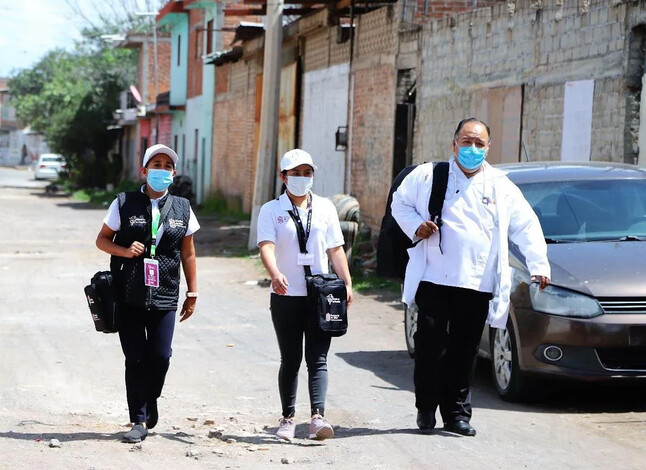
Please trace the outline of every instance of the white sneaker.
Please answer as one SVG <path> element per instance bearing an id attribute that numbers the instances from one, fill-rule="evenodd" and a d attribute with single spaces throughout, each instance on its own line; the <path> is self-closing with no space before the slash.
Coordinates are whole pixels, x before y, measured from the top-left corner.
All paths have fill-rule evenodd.
<path id="1" fill-rule="evenodd" d="M 310 425 L 309 432 L 309 438 L 312 439 L 322 440 L 330 438 L 334 436 L 334 432 L 332 427 L 325 418 L 324 419 L 321 415 L 315 414 L 312 418 Z"/>
<path id="2" fill-rule="evenodd" d="M 294 438 L 296 426 L 292 418 L 281 418 L 279 427 L 275 435 L 280 438 L 285 440 L 290 441 Z"/>

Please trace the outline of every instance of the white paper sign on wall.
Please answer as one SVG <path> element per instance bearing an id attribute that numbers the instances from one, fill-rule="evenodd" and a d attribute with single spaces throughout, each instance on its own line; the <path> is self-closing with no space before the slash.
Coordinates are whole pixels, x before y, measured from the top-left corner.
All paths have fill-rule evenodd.
<path id="1" fill-rule="evenodd" d="M 564 102 L 562 144 L 561 147 L 561 161 L 590 161 L 592 120 L 594 85 L 594 80 L 582 80 L 565 82 Z"/>

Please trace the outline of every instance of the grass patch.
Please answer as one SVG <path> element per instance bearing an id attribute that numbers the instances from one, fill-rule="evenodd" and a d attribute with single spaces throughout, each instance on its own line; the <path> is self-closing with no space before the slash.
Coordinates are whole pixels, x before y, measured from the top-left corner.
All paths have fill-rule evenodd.
<path id="1" fill-rule="evenodd" d="M 216 216 L 220 219 L 236 222 L 246 221 L 250 220 L 250 214 L 244 213 L 239 207 L 239 205 L 229 201 L 223 196 L 219 194 L 208 198 L 200 205 L 198 212 L 199 215 L 210 216 Z"/>
<path id="2" fill-rule="evenodd" d="M 388 292 L 393 293 L 401 293 L 401 287 L 399 282 L 374 276 L 368 276 L 370 277 L 361 278 L 353 277 L 353 290 L 364 293 Z"/>
<path id="3" fill-rule="evenodd" d="M 114 199 L 118 193 L 131 190 L 138 189 L 141 183 L 128 180 L 119 183 L 115 189 L 110 191 L 98 188 L 84 188 L 75 190 L 70 187 L 68 183 L 64 183 L 66 191 L 71 193 L 72 199 L 97 205 L 104 206 L 110 204 Z"/>

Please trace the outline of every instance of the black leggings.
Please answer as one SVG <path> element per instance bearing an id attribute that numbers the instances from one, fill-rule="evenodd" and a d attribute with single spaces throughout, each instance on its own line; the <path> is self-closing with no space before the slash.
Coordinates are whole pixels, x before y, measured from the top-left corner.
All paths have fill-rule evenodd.
<path id="1" fill-rule="evenodd" d="M 278 377 L 279 389 L 281 400 L 283 417 L 294 417 L 298 380 L 298 374 L 303 355 L 303 335 L 305 339 L 305 358 L 308 371 L 308 382 L 311 410 L 312 414 L 317 413 L 323 415 L 328 382 L 327 357 L 332 337 L 323 333 L 315 327 L 308 313 L 306 297 L 302 296 L 283 296 L 272 293 L 270 303 L 272 319 L 276 333 L 281 356 L 281 363 Z"/>

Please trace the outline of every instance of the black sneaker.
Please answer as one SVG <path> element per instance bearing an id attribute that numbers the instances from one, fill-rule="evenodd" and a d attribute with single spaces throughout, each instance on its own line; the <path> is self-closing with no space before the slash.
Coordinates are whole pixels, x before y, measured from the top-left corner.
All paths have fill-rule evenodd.
<path id="1" fill-rule="evenodd" d="M 156 400 L 148 403 L 147 406 L 147 418 L 146 422 L 147 426 L 147 429 L 153 429 L 156 425 L 158 421 L 158 409 Z"/>
<path id="2" fill-rule="evenodd" d="M 423 411 L 418 411 L 417 416 L 417 425 L 421 432 L 426 433 L 432 431 L 436 424 L 436 420 L 434 414 L 434 413 Z"/>
<path id="3" fill-rule="evenodd" d="M 147 436 L 148 432 L 146 428 L 142 423 L 138 423 L 133 426 L 130 431 L 126 432 L 123 436 L 123 442 L 130 443 L 138 443 L 144 440 Z"/>

